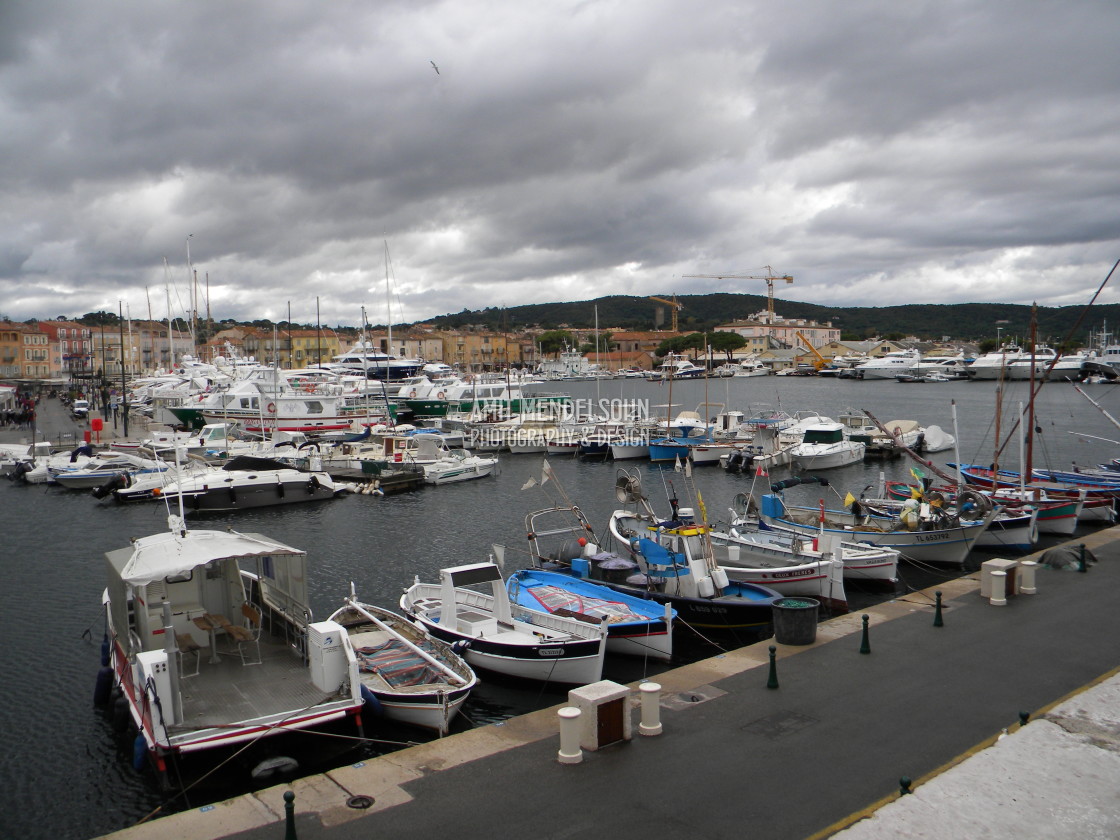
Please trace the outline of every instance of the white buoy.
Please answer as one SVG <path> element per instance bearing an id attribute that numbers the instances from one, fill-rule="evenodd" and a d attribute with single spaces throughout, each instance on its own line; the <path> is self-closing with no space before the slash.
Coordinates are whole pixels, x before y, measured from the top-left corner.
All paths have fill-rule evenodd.
<path id="1" fill-rule="evenodd" d="M 583 761 L 582 750 L 580 744 L 580 723 L 581 709 L 574 707 L 563 707 L 557 711 L 560 719 L 560 739 L 561 745 L 558 754 L 558 762 L 564 764 L 577 764 Z"/>
<path id="2" fill-rule="evenodd" d="M 653 682 L 644 682 L 638 686 L 641 693 L 641 721 L 639 727 L 639 734 L 646 736 L 653 736 L 661 734 L 663 730 L 659 717 L 660 708 L 659 703 L 661 685 Z"/>
<path id="3" fill-rule="evenodd" d="M 1032 560 L 1024 560 L 1019 563 L 1020 573 L 1020 593 L 1025 594 L 1032 595 L 1037 593 L 1036 580 L 1036 575 L 1038 563 Z"/>
<path id="4" fill-rule="evenodd" d="M 1007 572 L 1003 571 L 991 571 L 991 581 L 990 604 L 994 606 L 1004 606 L 1007 604 L 1006 595 L 1006 586 Z"/>

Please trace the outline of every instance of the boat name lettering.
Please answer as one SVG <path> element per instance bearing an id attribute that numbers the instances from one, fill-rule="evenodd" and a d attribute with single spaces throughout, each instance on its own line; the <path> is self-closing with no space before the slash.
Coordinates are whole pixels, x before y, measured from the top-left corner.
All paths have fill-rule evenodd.
<path id="1" fill-rule="evenodd" d="M 544 657 L 559 657 L 563 655 L 563 648 L 538 648 L 538 655 Z"/>

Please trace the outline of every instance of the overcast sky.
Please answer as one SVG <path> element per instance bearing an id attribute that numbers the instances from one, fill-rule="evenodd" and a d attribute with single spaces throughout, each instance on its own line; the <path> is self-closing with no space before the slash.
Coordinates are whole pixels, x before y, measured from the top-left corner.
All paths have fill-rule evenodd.
<path id="1" fill-rule="evenodd" d="M 1087 303 L 1120 254 L 1120 4 L 1114 0 L 785 0 L 589 0 L 399 0 L 243 0 L 220 2 L 0 0 L 0 314 L 20 320 L 125 308 L 132 317 L 183 315 L 190 304 L 188 257 L 199 275 L 199 309 L 219 318 L 287 320 L 332 324 L 383 322 L 390 297 L 394 323 L 487 306 L 590 299 L 607 294 L 664 295 L 732 291 L 765 294 L 762 279 L 687 279 L 688 274 L 791 274 L 795 283 L 776 286 L 777 299 L 850 306 L 989 301 L 1066 305 Z M 1120 301 L 1111 282 L 1101 300 Z"/>

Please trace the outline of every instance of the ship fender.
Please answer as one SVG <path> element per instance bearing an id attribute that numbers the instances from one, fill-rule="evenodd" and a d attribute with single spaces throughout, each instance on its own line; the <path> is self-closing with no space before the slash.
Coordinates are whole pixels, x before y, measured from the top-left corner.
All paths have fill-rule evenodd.
<path id="1" fill-rule="evenodd" d="M 105 707 L 108 703 L 111 695 L 113 684 L 113 670 L 109 665 L 104 665 L 98 670 L 95 683 L 94 700 L 95 707 Z"/>
<path id="2" fill-rule="evenodd" d="M 112 714 L 112 724 L 114 731 L 123 733 L 128 729 L 132 719 L 129 710 L 128 699 L 122 695 L 117 697 L 113 703 Z"/>
<path id="3" fill-rule="evenodd" d="M 147 764 L 148 758 L 148 749 L 144 737 L 142 733 L 138 733 L 133 742 L 133 748 L 132 765 L 135 771 L 142 771 Z"/>

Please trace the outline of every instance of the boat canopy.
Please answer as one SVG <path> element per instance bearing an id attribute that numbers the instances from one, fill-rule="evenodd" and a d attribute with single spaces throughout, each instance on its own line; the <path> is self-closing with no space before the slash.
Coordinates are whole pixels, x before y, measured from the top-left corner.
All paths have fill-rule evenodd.
<path id="1" fill-rule="evenodd" d="M 116 567 L 122 580 L 134 586 L 145 586 L 153 582 L 189 572 L 214 560 L 220 560 L 274 556 L 300 556 L 304 552 L 258 534 L 199 530 L 195 531 L 169 532 L 138 539 L 130 547 L 107 553 L 110 565 Z"/>

